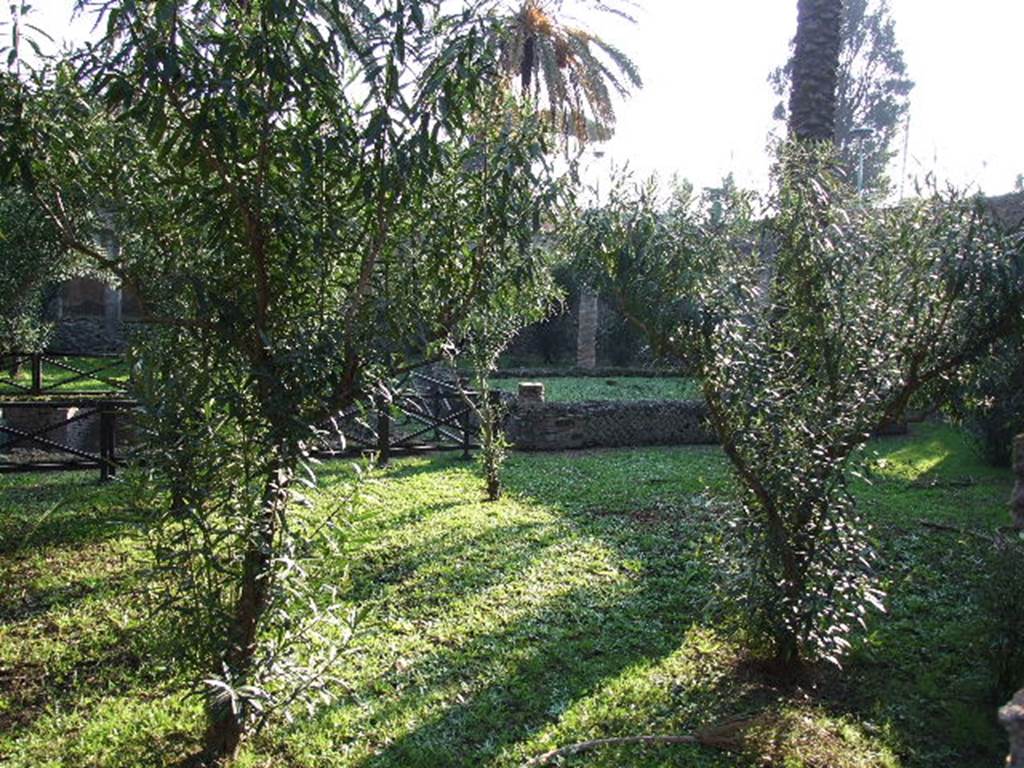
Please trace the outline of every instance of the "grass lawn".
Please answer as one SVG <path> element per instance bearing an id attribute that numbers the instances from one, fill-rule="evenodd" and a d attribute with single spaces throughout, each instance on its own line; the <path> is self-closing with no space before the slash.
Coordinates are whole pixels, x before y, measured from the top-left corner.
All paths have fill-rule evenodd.
<path id="1" fill-rule="evenodd" d="M 353 598 L 368 609 L 360 633 L 338 674 L 347 682 L 337 702 L 310 718 L 269 730 L 246 747 L 241 767 L 515 766 L 553 746 L 600 736 L 682 732 L 771 706 L 785 712 L 785 728 L 758 743 L 786 768 L 998 766 L 1006 741 L 995 723 L 991 674 L 981 652 L 991 640 L 982 606 L 985 544 L 977 537 L 920 526 L 921 518 L 987 532 L 1005 523 L 1010 474 L 982 466 L 957 432 L 947 427 L 921 426 L 913 437 L 877 440 L 867 482 L 855 485 L 862 511 L 874 527 L 890 597 L 887 615 L 874 617 L 840 673 L 827 672 L 797 690 L 776 690 L 746 663 L 741 643 L 716 612 L 707 553 L 717 530 L 706 498 L 729 491 L 727 465 L 717 448 L 675 448 L 512 455 L 507 470 L 507 499 L 484 504 L 474 467 L 449 456 L 405 459 L 372 477 L 369 500 L 351 527 Z M 199 703 L 183 694 L 185 682 L 160 621 L 150 618 L 143 598 L 148 576 L 135 537 L 140 529 L 122 485 L 96 486 L 92 474 L 0 477 L 0 763 L 9 766 L 173 766 L 195 749 L 201 722 Z M 743 757 L 690 746 L 627 747 L 590 752 L 564 765 L 710 768 L 759 764 L 754 753 Z M 344 464 L 327 468 L 317 502 L 322 510 L 348 474 Z"/>
<path id="2" fill-rule="evenodd" d="M 699 386 L 695 380 L 683 378 L 646 377 L 621 377 L 611 378 L 587 377 L 553 377 L 530 380 L 544 382 L 546 399 L 555 402 L 575 402 L 589 400 L 670 400 L 700 398 Z M 517 392 L 518 379 L 496 378 L 490 382 L 495 389 Z"/>
<path id="3" fill-rule="evenodd" d="M 52 362 L 44 361 L 42 365 L 42 384 L 46 394 L 56 395 L 73 392 L 80 393 L 97 393 L 110 391 L 112 387 L 109 381 L 125 386 L 129 377 L 129 365 L 124 359 L 107 357 L 80 357 L 50 356 L 61 365 Z M 31 363 L 26 359 L 20 367 L 17 375 L 12 378 L 7 368 L 0 369 L 0 395 L 28 394 L 24 389 L 31 386 Z M 68 367 L 90 375 L 83 376 Z M 8 361 L 1 361 L 5 366 Z"/>

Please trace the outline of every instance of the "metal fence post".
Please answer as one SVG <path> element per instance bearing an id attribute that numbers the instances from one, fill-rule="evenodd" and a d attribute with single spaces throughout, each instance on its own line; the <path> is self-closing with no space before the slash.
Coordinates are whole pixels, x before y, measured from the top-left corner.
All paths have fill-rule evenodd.
<path id="1" fill-rule="evenodd" d="M 101 459 L 100 470 L 101 483 L 107 481 L 116 475 L 115 454 L 115 436 L 114 432 L 115 422 L 115 411 L 109 404 L 105 403 L 100 406 L 100 455 Z"/>
<path id="2" fill-rule="evenodd" d="M 441 411 L 442 395 L 440 389 L 435 385 L 432 392 L 433 404 L 433 412 L 431 415 L 435 421 L 434 432 L 434 440 L 436 444 L 440 444 L 441 438 L 440 430 L 437 423 L 441 418 Z"/>
<path id="3" fill-rule="evenodd" d="M 31 353 L 31 395 L 38 395 L 42 393 L 42 355 L 39 353 Z"/>
<path id="4" fill-rule="evenodd" d="M 384 467 L 389 463 L 390 457 L 390 413 L 388 404 L 386 399 L 383 395 L 379 395 L 376 399 L 377 409 L 377 435 L 378 465 Z"/>
<path id="5" fill-rule="evenodd" d="M 1024 529 L 1024 433 L 1015 437 L 1012 450 L 1012 465 L 1015 476 L 1015 486 L 1012 493 L 1010 504 L 1013 528 L 1019 531 Z"/>
<path id="6" fill-rule="evenodd" d="M 471 422 L 471 409 L 468 401 L 464 407 L 460 420 L 460 425 L 462 433 L 462 458 L 467 460 L 471 458 L 470 450 L 471 446 L 470 432 Z"/>

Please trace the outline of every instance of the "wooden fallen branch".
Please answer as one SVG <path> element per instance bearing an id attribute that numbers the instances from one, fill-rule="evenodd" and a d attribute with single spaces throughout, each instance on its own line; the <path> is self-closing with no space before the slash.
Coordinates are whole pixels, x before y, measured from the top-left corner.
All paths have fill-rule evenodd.
<path id="1" fill-rule="evenodd" d="M 546 765 L 557 759 L 608 746 L 635 745 L 656 745 L 689 744 L 727 751 L 739 751 L 744 747 L 743 731 L 755 721 L 756 717 L 743 717 L 727 721 L 719 725 L 690 734 L 670 735 L 644 735 L 595 739 L 570 745 L 555 749 L 533 758 L 525 764 L 527 768 Z"/>
<path id="2" fill-rule="evenodd" d="M 992 542 L 993 538 L 982 533 L 965 528 L 957 526 L 925 519 L 918 519 L 921 526 L 937 530 L 956 533 L 971 536 L 987 542 Z"/>

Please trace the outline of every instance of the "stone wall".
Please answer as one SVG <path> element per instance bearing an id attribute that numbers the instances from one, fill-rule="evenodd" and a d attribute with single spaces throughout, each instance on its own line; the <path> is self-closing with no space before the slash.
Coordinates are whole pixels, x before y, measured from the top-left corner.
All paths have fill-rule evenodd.
<path id="1" fill-rule="evenodd" d="M 0 408 L 0 420 L 5 426 L 25 432 L 32 433 L 51 427 L 41 435 L 43 439 L 70 446 L 76 449 L 99 453 L 99 413 L 91 414 L 76 421 L 69 421 L 83 412 L 84 408 L 63 406 L 41 407 L 23 407 L 8 405 Z M 19 448 L 37 450 L 45 447 L 31 441 L 19 442 Z M 5 445 L 18 439 L 4 433 L 0 438 L 0 452 L 3 452 Z"/>
<path id="2" fill-rule="evenodd" d="M 513 401 L 505 425 L 508 438 L 516 449 L 530 451 L 550 451 L 598 447 L 621 447 L 659 445 L 694 445 L 717 444 L 717 438 L 707 421 L 707 407 L 703 400 L 547 402 L 530 401 L 521 396 Z M 907 421 L 901 420 L 875 433 L 879 437 L 906 435 L 908 431 Z"/>
<path id="3" fill-rule="evenodd" d="M 568 292 L 561 312 L 525 328 L 515 337 L 502 357 L 504 364 L 517 366 L 554 365 L 561 367 L 576 364 L 578 351 L 579 331 L 580 292 L 578 286 Z M 649 364 L 652 360 L 646 337 L 636 329 L 610 304 L 598 296 L 596 316 L 592 319 L 596 324 L 596 366 L 625 366 Z"/>
<path id="4" fill-rule="evenodd" d="M 52 351 L 85 354 L 122 352 L 126 345 L 125 336 L 135 324 L 121 321 L 112 323 L 101 317 L 66 317 L 57 323 L 54 333 L 48 346 Z"/>
<path id="5" fill-rule="evenodd" d="M 594 401 L 570 403 L 526 403 L 521 401 L 509 416 L 506 427 L 509 439 L 519 450 L 559 450 L 595 447 L 611 447 L 659 445 L 711 444 L 716 442 L 714 434 L 706 424 L 706 405 L 701 401 Z"/>
<path id="6" fill-rule="evenodd" d="M 0 407 L 0 424 L 30 434 L 45 430 L 39 437 L 79 450 L 98 454 L 100 450 L 100 413 L 84 398 L 78 405 L 55 405 L 50 406 L 6 404 Z M 137 442 L 138 438 L 135 423 L 135 414 L 123 408 L 114 410 L 115 444 L 119 446 Z M 47 446 L 31 440 L 20 441 L 13 450 L 6 446 L 19 438 L 0 432 L 0 456 L 11 451 L 48 451 Z M 70 455 L 62 454 L 60 458 L 71 459 Z M 88 414 L 73 421 L 82 414 Z"/>

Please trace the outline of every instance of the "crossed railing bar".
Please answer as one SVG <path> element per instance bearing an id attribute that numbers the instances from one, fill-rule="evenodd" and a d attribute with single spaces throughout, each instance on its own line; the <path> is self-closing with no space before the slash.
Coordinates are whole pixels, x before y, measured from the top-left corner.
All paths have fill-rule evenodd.
<path id="1" fill-rule="evenodd" d="M 404 408 L 398 404 L 398 410 L 411 419 L 427 426 L 392 443 L 392 447 L 401 447 L 411 443 L 417 438 L 430 432 L 442 435 L 448 439 L 461 445 L 464 435 L 452 432 L 443 428 L 452 424 L 455 420 L 470 414 L 470 410 L 467 406 L 458 411 L 454 411 L 444 418 L 436 418 L 426 417 Z"/>
<path id="2" fill-rule="evenodd" d="M 341 450 L 323 449 L 317 453 L 326 458 L 352 452 L 348 447 L 376 450 L 381 463 L 387 463 L 392 453 L 432 450 L 461 450 L 467 458 L 470 450 L 479 447 L 474 441 L 472 400 L 480 394 L 414 371 L 402 379 L 395 388 L 399 394 L 392 400 L 378 395 L 368 410 L 365 403 L 340 412 L 334 421 L 349 421 L 360 429 L 345 434 L 346 447 Z M 0 472 L 28 471 L 46 469 L 99 467 L 102 479 L 113 477 L 120 462 L 116 455 L 115 422 L 118 413 L 136 407 L 134 400 L 105 398 L 101 399 L 82 399 L 22 401 L 0 401 L 0 409 L 79 407 L 83 410 L 75 415 L 30 431 L 0 423 L 0 435 L 13 438 L 0 445 Z M 30 359 L 33 364 L 33 384 L 29 388 L 8 380 L 17 390 L 32 394 L 51 391 L 68 382 L 92 376 L 113 366 L 107 365 L 88 372 L 53 359 L 56 353 L 17 356 L 19 360 Z M 99 449 L 96 453 L 50 438 L 52 432 L 96 415 L 100 418 Z M 52 454 L 74 457 L 75 461 L 58 461 L 47 458 L 15 462 L 3 454 L 17 447 L 36 447 Z M 78 374 L 48 388 L 41 385 L 41 368 L 44 361 Z M 376 427 L 361 415 L 367 411 L 376 412 Z M 403 425 L 416 424 L 412 433 L 394 429 Z M 121 390 L 126 388 L 116 382 L 100 378 Z M 60 394 L 71 396 L 83 394 L 61 390 Z M 434 440 L 422 440 L 432 432 Z M 0 354 L 0 361 L 13 356 Z M 396 421 L 396 416 L 404 417 L 404 422 Z"/>

